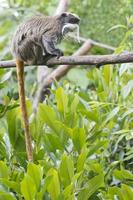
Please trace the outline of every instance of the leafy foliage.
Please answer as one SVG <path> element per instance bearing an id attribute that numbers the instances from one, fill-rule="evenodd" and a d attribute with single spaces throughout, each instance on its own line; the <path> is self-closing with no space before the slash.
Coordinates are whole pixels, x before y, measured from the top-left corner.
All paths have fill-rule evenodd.
<path id="1" fill-rule="evenodd" d="M 54 200 L 59 199 L 95 199 L 114 199 L 114 195 L 118 199 L 131 199 L 133 192 L 132 185 L 133 181 L 132 166 L 133 153 L 132 148 L 133 133 L 132 126 L 133 115 L 132 110 L 132 91 L 130 91 L 126 97 L 122 95 L 123 91 L 123 85 L 129 85 L 131 68 L 122 73 L 122 66 L 118 69 L 111 66 L 104 66 L 101 70 L 95 69 L 88 72 L 88 79 L 93 81 L 93 88 L 86 91 L 80 90 L 75 92 L 69 83 L 64 84 L 64 90 L 61 86 L 57 86 L 57 89 L 53 89 L 53 93 L 49 99 L 47 104 L 40 104 L 37 116 L 31 118 L 30 128 L 34 142 L 34 159 L 36 164 L 29 163 L 26 171 L 24 146 L 22 134 L 22 127 L 21 118 L 17 108 L 7 111 L 7 123 L 1 137 L 1 141 L 6 149 L 6 143 L 4 136 L 8 137 L 8 141 L 10 145 L 10 155 L 7 156 L 7 164 L 2 160 L 0 166 L 1 176 L 0 181 L 2 189 L 1 188 L 2 195 L 6 194 L 10 200 L 23 197 L 27 200 L 35 199 L 40 200 L 45 198 Z M 18 148 L 16 145 L 21 140 Z M 9 168 L 8 163 L 13 167 Z M 5 133 L 8 129 L 8 135 Z M 119 76 L 117 75 L 119 71 Z"/>

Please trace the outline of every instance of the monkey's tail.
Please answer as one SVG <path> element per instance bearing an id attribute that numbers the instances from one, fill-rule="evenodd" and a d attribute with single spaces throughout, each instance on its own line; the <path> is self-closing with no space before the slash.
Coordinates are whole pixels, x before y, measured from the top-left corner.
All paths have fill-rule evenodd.
<path id="1" fill-rule="evenodd" d="M 19 95 L 20 100 L 20 104 L 22 115 L 23 120 L 24 124 L 24 128 L 25 138 L 26 149 L 28 160 L 32 162 L 33 160 L 32 143 L 31 137 L 29 129 L 29 124 L 27 111 L 26 104 L 25 94 L 24 81 L 24 62 L 18 59 L 16 59 L 17 76 L 18 81 Z"/>

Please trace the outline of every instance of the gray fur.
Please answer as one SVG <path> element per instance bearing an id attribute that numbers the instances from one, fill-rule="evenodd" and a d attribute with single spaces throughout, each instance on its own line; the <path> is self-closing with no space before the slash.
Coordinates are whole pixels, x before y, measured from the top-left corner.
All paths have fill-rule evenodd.
<path id="1" fill-rule="evenodd" d="M 70 24 L 78 24 L 80 20 L 79 19 L 76 15 L 69 13 L 62 13 L 61 15 L 55 16 L 53 17 L 41 15 L 36 16 L 21 24 L 18 28 L 13 38 L 12 43 L 12 53 L 14 57 L 15 58 L 23 61 L 29 64 L 42 64 L 44 63 L 46 58 L 49 55 L 55 56 L 59 57 L 63 55 L 62 51 L 59 49 L 55 48 L 55 45 L 61 41 L 63 37 L 63 32 L 65 33 L 65 31 L 63 31 L 62 31 L 64 26 L 69 23 Z M 73 31 L 69 28 L 66 32 L 70 31 Z"/>

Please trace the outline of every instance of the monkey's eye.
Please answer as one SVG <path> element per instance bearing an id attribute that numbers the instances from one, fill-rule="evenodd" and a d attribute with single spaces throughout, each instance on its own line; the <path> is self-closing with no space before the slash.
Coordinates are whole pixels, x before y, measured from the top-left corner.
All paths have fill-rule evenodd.
<path id="1" fill-rule="evenodd" d="M 62 17 L 66 17 L 67 15 L 67 13 L 65 12 L 61 14 Z"/>

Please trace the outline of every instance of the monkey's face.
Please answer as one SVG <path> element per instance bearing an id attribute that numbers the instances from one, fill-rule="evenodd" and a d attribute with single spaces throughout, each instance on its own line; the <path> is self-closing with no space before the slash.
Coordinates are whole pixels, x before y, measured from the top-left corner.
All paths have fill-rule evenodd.
<path id="1" fill-rule="evenodd" d="M 75 14 L 70 13 L 66 12 L 65 12 L 61 14 L 61 17 L 64 24 L 69 24 L 67 23 L 72 24 L 77 24 L 78 25 L 80 21 L 80 18 Z"/>
<path id="2" fill-rule="evenodd" d="M 71 13 L 65 12 L 60 15 L 60 19 L 62 22 L 62 34 L 63 36 L 70 32 L 72 32 L 76 30 L 77 30 L 77 35 L 79 35 L 79 26 L 80 18 L 76 15 Z"/>

